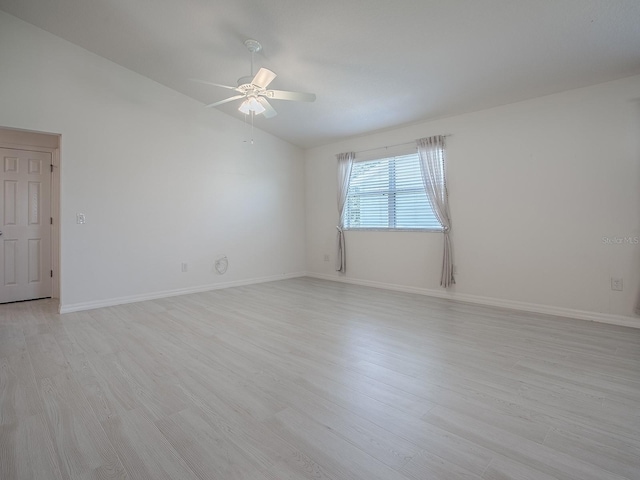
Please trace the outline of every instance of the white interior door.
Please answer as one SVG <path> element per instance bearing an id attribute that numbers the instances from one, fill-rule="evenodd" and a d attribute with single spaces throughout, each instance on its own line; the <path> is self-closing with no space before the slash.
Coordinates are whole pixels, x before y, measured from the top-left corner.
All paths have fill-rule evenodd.
<path id="1" fill-rule="evenodd" d="M 51 153 L 0 148 L 0 179 L 2 186 L 2 197 L 0 231 L 0 272 L 1 278 L 0 303 L 40 298 L 51 297 L 51 246 L 50 205 Z"/>

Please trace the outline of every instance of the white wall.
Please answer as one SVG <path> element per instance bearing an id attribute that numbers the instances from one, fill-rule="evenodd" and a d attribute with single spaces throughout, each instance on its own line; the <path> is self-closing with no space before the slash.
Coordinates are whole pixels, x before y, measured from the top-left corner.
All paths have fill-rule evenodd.
<path id="1" fill-rule="evenodd" d="M 257 129 L 255 146 L 242 143 L 248 136 L 243 123 L 194 101 L 0 11 L 0 126 L 61 134 L 61 195 L 62 307 L 70 309 L 294 274 L 305 270 L 312 274 L 339 279 L 333 269 L 336 216 L 335 154 L 410 141 L 423 136 L 448 133 L 448 165 L 457 283 L 450 293 L 459 298 L 603 317 L 630 318 L 640 285 L 640 245 L 606 245 L 601 238 L 640 236 L 640 76 L 487 110 L 360 137 L 309 150 L 303 165 L 303 151 Z M 348 274 L 342 279 L 442 295 L 438 285 L 441 257 L 440 234 L 347 232 Z M 212 261 L 220 253 L 228 254 L 231 266 L 225 277 L 213 274 Z M 611 276 L 624 278 L 624 292 L 610 291 Z M 76 225 L 75 212 L 86 213 L 87 225 Z M 189 262 L 189 273 L 180 273 L 180 262 Z"/>
<path id="2" fill-rule="evenodd" d="M 628 324 L 640 324 L 631 316 L 640 285 L 640 244 L 604 244 L 603 238 L 640 236 L 640 77 L 634 77 L 486 110 L 356 138 L 306 151 L 307 268 L 312 275 L 477 301 Z M 435 134 L 448 134 L 448 181 L 453 224 L 452 235 L 458 284 L 447 294 L 439 287 L 442 235 L 429 233 L 346 232 L 347 274 L 341 278 L 334 271 L 336 208 L 336 152 L 363 150 L 400 143 Z M 624 278 L 624 292 L 611 292 L 610 277 Z M 331 262 L 324 262 L 324 254 L 331 254 Z"/>
<path id="3" fill-rule="evenodd" d="M 202 288 L 297 274 L 305 271 L 304 176 L 303 152 L 296 147 L 256 129 L 254 146 L 243 142 L 250 135 L 243 122 L 213 110 L 204 110 L 201 104 L 0 11 L 0 126 L 61 134 L 61 302 L 63 311 Z M 223 277 L 213 273 L 213 261 L 217 254 L 228 254 L 229 270 Z M 86 225 L 75 224 L 76 212 L 86 213 Z M 181 273 L 181 262 L 189 262 L 189 272 Z"/>

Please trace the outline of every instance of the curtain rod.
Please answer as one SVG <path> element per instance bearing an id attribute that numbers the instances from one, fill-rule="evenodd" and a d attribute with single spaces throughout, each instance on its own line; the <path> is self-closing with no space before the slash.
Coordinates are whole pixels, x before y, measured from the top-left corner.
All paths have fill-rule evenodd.
<path id="1" fill-rule="evenodd" d="M 407 142 L 379 147 L 363 150 L 359 151 L 355 151 L 356 155 L 359 154 L 368 152 L 372 151 L 385 149 L 397 147 L 408 145 L 415 145 L 415 140 L 413 141 Z M 451 134 L 446 134 L 441 136 L 445 137 L 449 137 L 453 135 Z"/>

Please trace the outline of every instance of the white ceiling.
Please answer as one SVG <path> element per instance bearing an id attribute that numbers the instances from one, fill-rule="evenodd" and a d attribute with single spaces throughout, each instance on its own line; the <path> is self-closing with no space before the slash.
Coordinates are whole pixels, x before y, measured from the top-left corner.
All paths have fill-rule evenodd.
<path id="1" fill-rule="evenodd" d="M 192 82 L 197 78 L 234 86 L 239 77 L 250 74 L 250 55 L 242 41 L 255 37 L 265 48 L 256 57 L 256 69 L 263 66 L 279 73 L 270 88 L 313 92 L 318 95 L 315 103 L 271 101 L 279 114 L 271 120 L 256 116 L 256 126 L 301 147 L 315 146 L 351 136 L 449 115 L 472 111 L 640 73 L 640 0 L 194 0 L 0 0 L 0 9 L 206 104 L 226 98 L 231 91 Z M 242 119 L 234 103 L 219 109 Z"/>

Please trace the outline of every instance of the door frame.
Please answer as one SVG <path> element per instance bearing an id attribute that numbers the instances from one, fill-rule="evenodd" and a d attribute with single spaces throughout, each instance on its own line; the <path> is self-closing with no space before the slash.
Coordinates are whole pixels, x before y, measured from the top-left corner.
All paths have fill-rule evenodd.
<path id="1" fill-rule="evenodd" d="M 60 262 L 60 145 L 61 135 L 47 134 L 46 135 L 58 137 L 58 147 L 54 148 L 20 144 L 4 142 L 0 141 L 0 148 L 5 148 L 18 150 L 43 152 L 51 154 L 51 160 L 53 167 L 50 178 L 50 198 L 49 198 L 51 217 L 54 221 L 50 226 L 51 267 L 50 268 L 53 272 L 51 289 L 51 296 L 60 302 L 60 285 L 61 281 Z"/>

